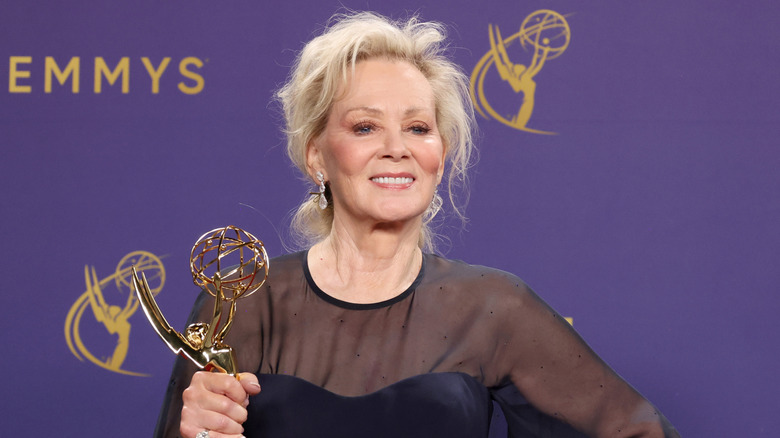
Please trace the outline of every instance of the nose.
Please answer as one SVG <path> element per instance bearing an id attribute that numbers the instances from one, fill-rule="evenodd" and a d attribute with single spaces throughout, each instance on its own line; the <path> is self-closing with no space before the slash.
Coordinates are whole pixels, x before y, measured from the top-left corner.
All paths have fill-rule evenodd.
<path id="1" fill-rule="evenodd" d="M 391 131 L 386 134 L 383 140 L 383 146 L 381 153 L 382 158 L 387 158 L 395 161 L 410 157 L 410 152 L 407 146 L 406 141 L 403 135 L 403 132 L 397 131 Z"/>

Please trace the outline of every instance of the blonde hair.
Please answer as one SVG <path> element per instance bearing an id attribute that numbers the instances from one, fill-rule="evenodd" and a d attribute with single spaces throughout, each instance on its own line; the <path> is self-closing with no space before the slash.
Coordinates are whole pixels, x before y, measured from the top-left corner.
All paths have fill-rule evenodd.
<path id="1" fill-rule="evenodd" d="M 473 151 L 472 134 L 475 124 L 473 109 L 468 92 L 468 80 L 460 68 L 444 55 L 446 48 L 443 44 L 445 33 L 443 25 L 435 22 L 422 22 L 416 17 L 396 22 L 374 13 L 362 12 L 335 15 L 322 34 L 311 40 L 298 55 L 287 82 L 277 93 L 286 120 L 287 154 L 309 182 L 306 158 L 307 144 L 323 132 L 339 86 L 345 83 L 359 61 L 376 58 L 404 61 L 418 68 L 429 82 L 435 98 L 437 123 L 446 151 L 448 197 L 457 216 L 465 222 L 465 217 L 453 192 L 454 187 L 461 187 L 463 204 L 467 199 L 467 170 L 471 163 Z M 333 219 L 333 203 L 327 188 L 328 209 L 321 210 L 308 197 L 298 208 L 293 217 L 291 228 L 303 245 L 308 246 L 324 238 L 330 233 Z M 439 209 L 435 206 L 425 212 L 419 243 L 424 250 L 433 250 L 434 235 L 429 224 Z M 440 198 L 431 203 L 441 205 Z"/>

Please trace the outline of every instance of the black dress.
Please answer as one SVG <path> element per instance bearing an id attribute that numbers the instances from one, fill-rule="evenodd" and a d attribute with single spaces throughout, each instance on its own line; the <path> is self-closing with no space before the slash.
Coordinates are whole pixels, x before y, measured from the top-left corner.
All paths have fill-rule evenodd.
<path id="1" fill-rule="evenodd" d="M 239 302 L 233 326 L 226 340 L 237 352 L 238 370 L 256 372 L 263 391 L 250 399 L 249 418 L 244 425 L 246 437 L 487 437 L 494 399 L 505 414 L 509 437 L 648 436 L 678 436 L 662 415 L 609 368 L 588 347 L 566 322 L 516 277 L 502 271 L 453 261 L 429 254 L 424 255 L 421 271 L 412 285 L 400 295 L 381 303 L 355 304 L 332 298 L 317 287 L 308 271 L 306 251 L 271 259 L 269 280 L 261 290 Z M 155 436 L 177 437 L 182 392 L 188 385 L 196 366 L 178 357 Z M 213 304 L 204 293 L 198 298 L 190 320 L 208 321 Z"/>

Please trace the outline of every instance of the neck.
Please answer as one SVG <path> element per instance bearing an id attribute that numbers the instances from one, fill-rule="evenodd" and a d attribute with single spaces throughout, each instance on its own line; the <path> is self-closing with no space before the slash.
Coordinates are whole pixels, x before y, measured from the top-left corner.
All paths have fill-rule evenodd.
<path id="1" fill-rule="evenodd" d="M 378 260 L 397 259 L 397 255 L 410 254 L 418 250 L 418 241 L 422 224 L 422 218 L 416 218 L 410 221 L 399 223 L 386 223 L 356 224 L 344 221 L 337 215 L 335 216 L 331 232 L 324 242 L 333 247 L 336 253 L 352 253 L 357 258 Z"/>
<path id="2" fill-rule="evenodd" d="M 407 224 L 398 227 L 380 224 L 363 230 L 346 226 L 334 218 L 334 224 L 330 235 L 323 241 L 313 246 L 309 253 L 309 267 L 315 282 L 328 294 L 344 301 L 359 303 L 379 302 L 394 297 L 410 286 L 418 274 L 422 260 L 422 254 L 417 244 L 421 224 Z"/>

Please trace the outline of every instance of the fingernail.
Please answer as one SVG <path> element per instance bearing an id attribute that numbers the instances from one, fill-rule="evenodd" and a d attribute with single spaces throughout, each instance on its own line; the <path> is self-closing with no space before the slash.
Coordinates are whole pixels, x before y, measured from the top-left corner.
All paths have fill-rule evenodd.
<path id="1" fill-rule="evenodd" d="M 252 382 L 251 384 L 250 382 L 250 386 L 254 387 L 258 389 L 261 389 L 261 386 L 257 383 Z"/>

